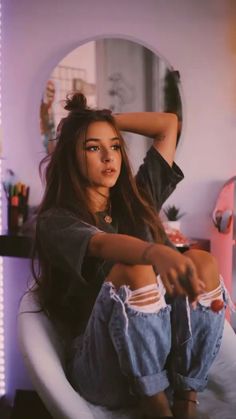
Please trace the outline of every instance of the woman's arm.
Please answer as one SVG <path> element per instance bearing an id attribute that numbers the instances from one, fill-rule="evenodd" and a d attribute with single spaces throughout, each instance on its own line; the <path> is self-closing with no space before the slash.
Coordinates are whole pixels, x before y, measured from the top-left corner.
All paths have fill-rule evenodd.
<path id="1" fill-rule="evenodd" d="M 191 301 L 196 300 L 197 296 L 204 291 L 204 285 L 197 275 L 196 269 L 191 259 L 164 245 L 151 243 L 126 235 L 117 234 L 97 233 L 91 237 L 88 247 L 89 255 L 103 259 L 110 260 L 121 263 L 133 265 L 152 265 L 161 276 L 163 282 L 169 295 L 184 293 L 189 296 Z M 188 281 L 183 283 L 183 278 Z"/>
<path id="2" fill-rule="evenodd" d="M 149 112 L 140 112 L 136 113 L 130 113 L 113 115 L 117 123 L 118 127 L 121 131 L 126 131 L 135 133 L 149 137 L 153 139 L 153 145 L 162 156 L 168 163 L 171 167 L 174 160 L 176 145 L 178 126 L 178 120 L 176 115 L 171 113 Z"/>

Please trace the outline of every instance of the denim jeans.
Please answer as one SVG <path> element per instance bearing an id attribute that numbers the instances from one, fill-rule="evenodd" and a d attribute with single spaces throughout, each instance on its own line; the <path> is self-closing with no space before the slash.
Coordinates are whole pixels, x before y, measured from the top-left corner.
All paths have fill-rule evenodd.
<path id="1" fill-rule="evenodd" d="M 209 308 L 198 303 L 195 309 L 188 305 L 185 297 L 176 297 L 171 304 L 166 304 L 157 312 L 140 312 L 130 306 L 127 300 L 128 287 L 124 286 L 117 290 L 109 283 L 105 282 L 98 296 L 84 335 L 75 339 L 72 358 L 68 366 L 68 378 L 75 389 L 89 402 L 111 408 L 117 408 L 134 404 L 140 396 L 151 396 L 170 387 L 174 390 L 191 390 L 202 391 L 206 387 L 208 371 L 219 349 L 223 331 L 225 308 L 216 314 Z"/>

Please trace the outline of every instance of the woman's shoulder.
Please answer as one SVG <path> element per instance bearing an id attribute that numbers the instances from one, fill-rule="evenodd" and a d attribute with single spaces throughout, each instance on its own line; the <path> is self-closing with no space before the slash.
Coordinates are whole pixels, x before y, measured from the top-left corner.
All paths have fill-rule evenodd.
<path id="1" fill-rule="evenodd" d="M 39 214 L 37 218 L 37 224 L 40 226 L 48 226 L 51 228 L 59 226 L 62 227 L 76 223 L 81 222 L 79 215 L 75 215 L 77 214 L 71 210 L 61 207 L 52 207 L 48 209 L 47 209 Z"/>
<path id="2" fill-rule="evenodd" d="M 58 217 L 72 217 L 79 218 L 78 216 L 76 217 L 75 213 L 72 211 L 68 209 L 61 207 L 52 207 L 43 211 L 39 214 L 38 219 L 44 219 Z"/>
<path id="3" fill-rule="evenodd" d="M 161 168 L 171 174 L 176 175 L 180 177 L 184 177 L 182 170 L 179 167 L 174 161 L 171 167 L 169 163 L 168 163 L 159 151 L 152 145 L 148 150 L 144 159 L 144 163 L 146 163 L 146 165 L 151 164 L 153 170 L 157 170 Z"/>
<path id="4" fill-rule="evenodd" d="M 62 208 L 55 207 L 51 207 L 51 208 L 44 210 L 38 214 L 37 221 L 38 224 L 47 223 L 53 223 L 56 221 L 70 219 L 71 217 L 75 217 L 72 212 L 66 209 Z"/>
<path id="5" fill-rule="evenodd" d="M 76 231 L 80 232 L 85 231 L 89 232 L 90 231 L 94 233 L 100 230 L 95 226 L 85 221 L 81 218 L 80 214 L 75 211 L 66 208 L 60 207 L 52 207 L 46 210 L 41 213 L 38 217 L 37 223 L 40 230 L 45 230 L 50 229 L 50 231 L 62 231 L 66 232 L 67 231 Z"/>
<path id="6" fill-rule="evenodd" d="M 165 201 L 170 195 L 173 191 L 178 183 L 182 180 L 184 176 L 180 168 L 174 162 L 171 167 L 167 162 L 154 146 L 151 146 L 147 152 L 143 163 L 140 167 L 136 176 L 136 183 L 139 189 L 139 190 L 143 190 L 147 193 L 154 204 L 154 205 L 158 212 Z"/>

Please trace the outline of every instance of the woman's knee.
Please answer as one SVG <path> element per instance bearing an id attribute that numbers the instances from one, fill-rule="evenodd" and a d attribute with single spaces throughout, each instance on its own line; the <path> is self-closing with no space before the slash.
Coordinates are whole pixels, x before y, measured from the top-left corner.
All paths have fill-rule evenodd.
<path id="1" fill-rule="evenodd" d="M 210 291 L 214 289 L 219 286 L 219 270 L 217 261 L 215 257 L 210 253 L 206 251 L 198 249 L 191 249 L 187 251 L 186 250 L 185 255 L 187 256 L 193 261 L 196 267 L 199 278 L 205 283 L 206 287 L 206 291 Z"/>
<path id="2" fill-rule="evenodd" d="M 154 271 L 152 266 L 148 265 L 128 265 L 120 263 L 116 263 L 112 268 L 107 277 L 106 281 L 110 282 L 118 288 L 123 285 L 128 285 L 132 291 L 133 290 L 140 288 L 147 285 L 156 284 L 157 282 L 156 275 Z"/>
<path id="3" fill-rule="evenodd" d="M 138 311 L 148 313 L 156 313 L 167 306 L 164 298 L 164 289 L 160 287 L 160 283 L 155 274 L 152 266 L 146 265 L 127 265 L 118 263 L 114 265 L 105 281 L 111 282 L 117 289 L 123 285 L 129 286 L 130 291 L 129 296 L 126 302 L 132 308 Z"/>

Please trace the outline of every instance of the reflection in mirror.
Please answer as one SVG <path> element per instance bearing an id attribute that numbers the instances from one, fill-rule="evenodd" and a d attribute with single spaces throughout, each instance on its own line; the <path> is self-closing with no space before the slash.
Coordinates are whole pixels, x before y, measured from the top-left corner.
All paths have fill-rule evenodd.
<path id="1" fill-rule="evenodd" d="M 179 73 L 171 68 L 166 61 L 156 55 L 150 50 L 137 43 L 121 39 L 102 39 L 87 43 L 75 49 L 62 60 L 54 69 L 46 85 L 40 108 L 40 123 L 42 143 L 46 151 L 50 152 L 53 147 L 56 128 L 60 121 L 67 113 L 63 108 L 63 102 L 67 94 L 78 89 L 86 95 L 89 106 L 110 109 L 114 112 L 162 111 L 173 112 L 178 115 L 180 122 L 182 121 L 182 108 L 179 90 Z M 130 151 L 132 149 L 132 160 L 134 172 L 138 168 L 141 162 L 141 157 L 147 148 L 148 142 L 146 138 L 139 140 L 139 148 L 135 147 L 135 134 L 127 133 Z"/>

